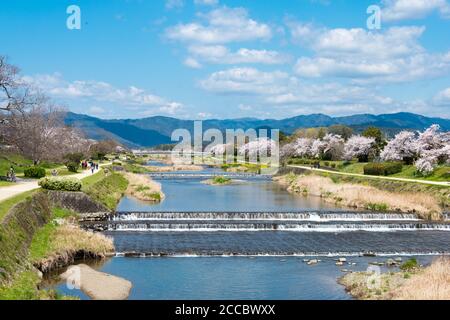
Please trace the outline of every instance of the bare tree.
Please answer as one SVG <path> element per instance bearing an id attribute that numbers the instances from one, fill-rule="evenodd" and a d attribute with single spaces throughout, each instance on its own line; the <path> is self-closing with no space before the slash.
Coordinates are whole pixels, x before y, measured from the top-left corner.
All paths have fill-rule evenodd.
<path id="1" fill-rule="evenodd" d="M 39 95 L 33 94 L 29 86 L 22 81 L 21 81 L 18 68 L 8 63 L 6 57 L 0 55 L 0 124 L 4 124 L 8 120 L 11 115 L 21 113 L 28 108 L 31 107 L 39 102 Z"/>

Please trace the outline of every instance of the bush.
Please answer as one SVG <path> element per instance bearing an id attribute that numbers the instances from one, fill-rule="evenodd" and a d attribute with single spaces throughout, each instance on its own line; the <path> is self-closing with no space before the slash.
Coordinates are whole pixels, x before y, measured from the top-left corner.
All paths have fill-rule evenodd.
<path id="1" fill-rule="evenodd" d="M 64 156 L 64 161 L 65 159 L 66 163 L 73 163 L 71 162 L 79 163 L 83 160 L 84 156 L 83 153 L 69 153 Z"/>
<path id="2" fill-rule="evenodd" d="M 403 167 L 401 163 L 370 163 L 364 166 L 364 174 L 368 175 L 381 176 L 386 176 L 395 174 L 401 172 Z"/>
<path id="3" fill-rule="evenodd" d="M 411 258 L 413 259 L 410 259 L 401 265 L 400 268 L 403 271 L 410 271 L 415 269 L 419 267 L 417 260 L 415 258 Z"/>
<path id="4" fill-rule="evenodd" d="M 46 172 L 44 168 L 35 166 L 27 168 L 24 171 L 24 176 L 28 178 L 42 178 L 46 176 Z"/>
<path id="5" fill-rule="evenodd" d="M 64 178 L 50 177 L 46 177 L 48 178 L 44 178 L 39 181 L 39 185 L 44 189 L 48 190 L 63 191 L 80 191 L 82 186 L 82 184 L 80 180 L 73 178 Z"/>
<path id="6" fill-rule="evenodd" d="M 79 167 L 79 163 L 75 162 L 68 162 L 66 165 L 67 168 L 69 172 L 73 172 L 74 173 L 78 172 Z"/>

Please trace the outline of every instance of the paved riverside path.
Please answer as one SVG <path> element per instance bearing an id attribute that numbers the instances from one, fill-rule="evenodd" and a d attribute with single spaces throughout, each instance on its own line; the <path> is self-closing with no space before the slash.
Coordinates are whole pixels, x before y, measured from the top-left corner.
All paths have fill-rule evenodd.
<path id="1" fill-rule="evenodd" d="M 0 187 L 0 202 L 25 192 L 40 188 L 38 184 L 38 180 L 33 180 L 35 181 L 19 182 L 10 186 Z M 67 177 L 81 179 L 85 178 L 92 175 L 91 170 L 84 170 L 83 172 L 71 175 L 61 176 L 62 177 Z M 102 170 L 101 166 L 107 165 L 109 164 L 103 164 L 99 166 L 99 170 L 95 171 L 94 175 L 95 174 Z"/>
<path id="2" fill-rule="evenodd" d="M 373 176 L 361 174 L 341 172 L 323 169 L 312 168 L 307 166 L 293 165 L 287 165 L 287 167 L 293 168 L 297 168 L 317 172 L 321 172 L 334 174 L 346 176 L 350 176 L 367 178 L 372 179 L 387 180 L 394 181 L 409 182 L 425 184 L 431 185 L 444 186 L 450 187 L 450 182 L 429 181 L 425 180 L 413 179 L 395 177 Z"/>

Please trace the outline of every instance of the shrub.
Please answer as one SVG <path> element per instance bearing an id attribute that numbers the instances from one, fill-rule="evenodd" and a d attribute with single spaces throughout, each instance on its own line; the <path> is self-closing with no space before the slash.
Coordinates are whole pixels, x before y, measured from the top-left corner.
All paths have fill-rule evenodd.
<path id="1" fill-rule="evenodd" d="M 330 165 L 330 162 L 327 161 L 323 164 L 327 167 L 331 166 Z"/>
<path id="2" fill-rule="evenodd" d="M 331 168 L 336 168 L 336 163 L 332 163 L 331 166 Z"/>
<path id="3" fill-rule="evenodd" d="M 76 172 L 78 171 L 79 167 L 79 163 L 75 162 L 68 162 L 66 165 L 67 168 L 69 172 L 77 173 Z"/>
<path id="4" fill-rule="evenodd" d="M 42 178 L 46 176 L 46 172 L 44 168 L 35 166 L 27 168 L 24 171 L 24 176 L 28 178 Z"/>
<path id="5" fill-rule="evenodd" d="M 213 178 L 213 183 L 216 184 L 227 184 L 231 182 L 231 179 L 226 177 L 220 176 L 216 177 Z"/>
<path id="6" fill-rule="evenodd" d="M 369 175 L 382 176 L 386 176 L 395 174 L 401 172 L 403 167 L 401 163 L 370 163 L 364 166 L 364 174 Z"/>
<path id="7" fill-rule="evenodd" d="M 414 258 L 412 258 L 401 265 L 400 268 L 403 271 L 410 271 L 415 269 L 418 268 L 418 263 L 416 259 Z"/>
<path id="8" fill-rule="evenodd" d="M 48 190 L 63 191 L 80 191 L 82 186 L 81 181 L 77 179 L 73 178 L 64 178 L 50 177 L 46 177 L 48 178 L 44 178 L 39 181 L 39 185 L 44 189 Z"/>
<path id="9" fill-rule="evenodd" d="M 74 162 L 79 163 L 83 160 L 84 156 L 83 153 L 69 153 L 64 156 L 64 161 L 65 159 L 66 163 Z"/>

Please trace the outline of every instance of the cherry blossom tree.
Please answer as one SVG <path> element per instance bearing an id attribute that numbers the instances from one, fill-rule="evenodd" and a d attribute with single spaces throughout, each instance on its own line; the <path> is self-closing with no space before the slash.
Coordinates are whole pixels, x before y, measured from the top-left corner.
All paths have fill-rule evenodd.
<path id="1" fill-rule="evenodd" d="M 374 153 L 375 138 L 371 138 L 365 137 L 359 135 L 355 135 L 350 138 L 345 144 L 344 149 L 344 160 L 351 160 L 354 158 L 358 158 L 360 162 L 368 162 L 369 156 Z"/>
<path id="2" fill-rule="evenodd" d="M 221 156 L 225 155 L 227 150 L 228 146 L 227 144 L 218 144 L 211 148 L 210 151 L 211 155 L 216 156 Z"/>
<path id="3" fill-rule="evenodd" d="M 432 126 L 419 135 L 416 142 L 416 151 L 420 157 L 415 164 L 418 171 L 423 174 L 431 174 L 437 165 L 450 162 L 450 132 L 440 132 L 440 128 L 437 124 Z"/>
<path id="4" fill-rule="evenodd" d="M 314 140 L 311 146 L 311 155 L 317 158 L 321 158 L 325 160 L 338 160 L 342 158 L 344 150 L 344 140 L 341 136 L 333 134 L 328 134 L 321 140 Z"/>
<path id="5" fill-rule="evenodd" d="M 263 157 L 270 156 L 277 148 L 276 142 L 268 138 L 258 138 L 258 139 L 251 141 L 239 148 L 238 153 L 243 156 L 250 159 L 255 159 L 255 160 L 259 157 Z"/>
<path id="6" fill-rule="evenodd" d="M 383 161 L 404 161 L 411 164 L 417 156 L 416 134 L 412 132 L 408 131 L 403 131 L 398 134 L 390 141 L 388 143 L 380 155 Z"/>

